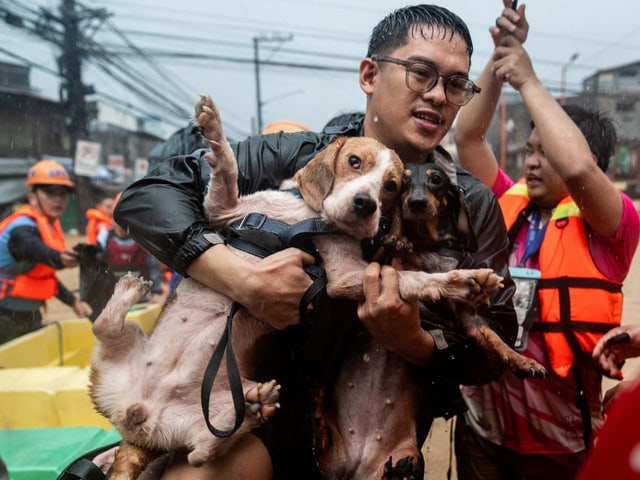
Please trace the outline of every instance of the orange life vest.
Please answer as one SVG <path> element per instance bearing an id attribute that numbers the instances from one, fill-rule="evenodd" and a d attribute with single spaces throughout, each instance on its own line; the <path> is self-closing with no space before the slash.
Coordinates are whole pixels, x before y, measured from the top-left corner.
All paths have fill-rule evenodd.
<path id="1" fill-rule="evenodd" d="M 623 298 L 622 283 L 608 278 L 599 271 L 591 255 L 587 239 L 586 226 L 579 208 L 568 195 L 560 201 L 551 216 L 539 252 L 539 266 L 541 278 L 538 284 L 538 297 L 540 301 L 540 320 L 533 328 L 543 332 L 552 368 L 560 377 L 566 377 L 574 364 L 581 364 L 589 359 L 592 351 L 599 338 L 606 332 L 621 323 Z M 523 224 L 513 225 L 526 214 L 525 209 L 530 204 L 526 184 L 516 183 L 499 200 L 505 221 L 511 235 Z"/>
<path id="2" fill-rule="evenodd" d="M 58 283 L 55 275 L 56 269 L 44 264 L 36 264 L 30 271 L 20 274 L 15 274 L 4 271 L 0 277 L 0 298 L 7 296 L 42 301 L 52 298 L 58 293 Z M 59 220 L 55 220 L 53 224 L 49 222 L 47 217 L 29 205 L 20 208 L 15 212 L 0 222 L 0 234 L 14 221 L 19 217 L 27 216 L 34 220 L 44 243 L 51 248 L 61 251 L 65 249 L 64 235 Z"/>
<path id="3" fill-rule="evenodd" d="M 87 210 L 85 215 L 88 220 L 86 228 L 87 243 L 94 245 L 97 244 L 97 237 L 100 231 L 101 224 L 105 226 L 106 230 L 110 230 L 113 224 L 113 220 L 111 216 L 95 208 L 91 208 Z"/>

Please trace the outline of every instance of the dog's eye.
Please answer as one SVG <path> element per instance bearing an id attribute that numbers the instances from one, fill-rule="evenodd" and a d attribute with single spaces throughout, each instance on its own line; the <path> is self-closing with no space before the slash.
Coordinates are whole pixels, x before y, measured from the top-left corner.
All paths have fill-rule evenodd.
<path id="1" fill-rule="evenodd" d="M 439 174 L 433 174 L 430 180 L 432 184 L 436 186 L 440 186 L 444 184 L 444 178 Z"/>
<path id="2" fill-rule="evenodd" d="M 384 183 L 384 188 L 387 192 L 394 193 L 398 191 L 398 185 L 395 181 L 391 180 L 388 181 Z"/>
<path id="3" fill-rule="evenodd" d="M 348 160 L 349 164 L 353 169 L 358 170 L 361 168 L 362 164 L 361 159 L 354 155 L 351 155 Z"/>

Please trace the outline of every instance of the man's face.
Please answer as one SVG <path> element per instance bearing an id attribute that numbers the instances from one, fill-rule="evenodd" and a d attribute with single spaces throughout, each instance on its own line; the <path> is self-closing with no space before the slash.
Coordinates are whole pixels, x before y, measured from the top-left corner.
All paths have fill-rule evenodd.
<path id="1" fill-rule="evenodd" d="M 62 217 L 69 201 L 69 189 L 63 186 L 57 185 L 45 185 L 36 188 L 29 194 L 29 198 L 31 205 L 41 210 L 49 219 L 54 220 Z"/>
<path id="2" fill-rule="evenodd" d="M 552 168 L 547 159 L 537 129 L 533 128 L 527 144 L 527 155 L 525 161 L 525 178 L 529 194 L 531 201 L 540 207 L 547 209 L 553 209 L 563 197 L 569 194 L 568 189 L 558 173 Z"/>
<path id="3" fill-rule="evenodd" d="M 102 200 L 96 205 L 97 209 L 110 216 L 114 215 L 113 214 L 113 211 L 115 207 L 115 200 L 112 198 L 106 198 Z"/>
<path id="4" fill-rule="evenodd" d="M 428 92 L 418 93 L 408 88 L 405 80 L 407 71 L 404 66 L 386 62 L 375 62 L 365 59 L 361 65 L 360 81 L 362 90 L 368 95 L 367 116 L 365 127 L 365 135 L 374 137 L 397 152 L 405 162 L 423 162 L 426 154 L 432 151 L 441 141 L 451 127 L 460 107 L 451 104 L 446 100 L 443 79 L 439 78 L 435 87 Z M 448 31 L 444 36 L 440 30 L 433 31 L 425 29 L 427 40 L 417 31 L 408 43 L 387 55 L 402 60 L 426 62 L 437 70 L 440 75 L 447 76 L 455 74 L 468 76 L 469 60 L 466 43 L 457 35 L 452 37 Z"/>

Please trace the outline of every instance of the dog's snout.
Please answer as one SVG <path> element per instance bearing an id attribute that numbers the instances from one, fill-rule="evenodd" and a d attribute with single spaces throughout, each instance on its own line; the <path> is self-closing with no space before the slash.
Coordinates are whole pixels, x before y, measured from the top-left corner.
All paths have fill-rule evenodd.
<path id="1" fill-rule="evenodd" d="M 412 213 L 420 213 L 425 211 L 428 206 L 428 202 L 427 198 L 423 195 L 412 195 L 407 202 L 409 209 Z"/>
<path id="2" fill-rule="evenodd" d="M 354 209 L 357 215 L 361 217 L 371 216 L 377 209 L 377 203 L 370 195 L 362 193 L 357 193 L 354 197 L 353 201 Z"/>

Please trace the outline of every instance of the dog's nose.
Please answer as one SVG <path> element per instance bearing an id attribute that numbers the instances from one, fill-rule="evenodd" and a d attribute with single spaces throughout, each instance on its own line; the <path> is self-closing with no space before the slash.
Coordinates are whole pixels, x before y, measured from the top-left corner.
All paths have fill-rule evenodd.
<path id="1" fill-rule="evenodd" d="M 426 197 L 422 196 L 423 197 L 413 197 L 408 200 L 407 204 L 409 208 L 412 213 L 418 213 L 423 212 L 426 210 L 428 203 Z"/>
<path id="2" fill-rule="evenodd" d="M 377 203 L 372 197 L 368 195 L 363 193 L 355 194 L 353 201 L 354 209 L 356 213 L 359 217 L 366 217 L 372 215 L 376 211 L 377 207 Z"/>

